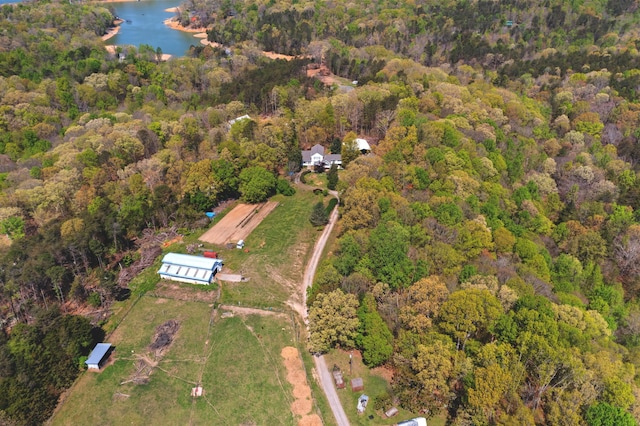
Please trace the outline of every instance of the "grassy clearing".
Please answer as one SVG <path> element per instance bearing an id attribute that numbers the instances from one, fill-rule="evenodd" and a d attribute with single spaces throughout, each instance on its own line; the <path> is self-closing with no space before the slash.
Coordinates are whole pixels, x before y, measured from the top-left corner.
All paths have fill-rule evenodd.
<path id="1" fill-rule="evenodd" d="M 249 282 L 235 283 L 223 283 L 222 288 L 222 303 L 264 308 L 271 307 L 278 310 L 285 310 L 285 303 L 291 294 L 299 292 L 298 287 L 301 281 L 308 256 L 319 233 L 311 226 L 309 219 L 315 198 L 312 193 L 299 191 L 296 195 L 289 197 L 277 196 L 273 198 L 279 205 L 251 234 L 246 240 L 246 248 L 249 252 L 233 249 L 219 249 L 220 256 L 225 262 L 225 272 L 233 271 L 249 278 Z"/>
<path id="2" fill-rule="evenodd" d="M 291 321 L 285 318 L 252 315 L 245 318 L 239 316 L 218 320 L 210 342 L 211 351 L 203 373 L 202 383 L 207 393 L 206 398 L 194 402 L 198 409 L 194 410 L 192 419 L 195 424 L 268 424 L 291 425 L 297 424 L 289 408 L 294 399 L 291 394 L 292 388 L 286 379 L 286 374 L 280 353 L 283 347 L 294 345 Z"/>
<path id="3" fill-rule="evenodd" d="M 211 323 L 212 304 L 143 296 L 112 335 L 110 341 L 117 346 L 112 359 L 116 360 L 100 373 L 86 372 L 80 377 L 52 421 L 53 425 L 141 424 L 268 424 L 295 425 L 296 421 L 291 413 L 290 405 L 293 400 L 280 354 L 284 346 L 295 346 L 293 325 L 289 317 L 251 315 L 247 317 L 217 318 Z M 138 355 L 144 354 L 154 335 L 156 327 L 170 319 L 177 319 L 181 324 L 171 348 L 162 356 L 146 385 L 120 384 L 131 378 Z M 204 398 L 191 398 L 190 392 L 197 382 L 205 388 Z"/>
<path id="4" fill-rule="evenodd" d="M 138 424 L 187 424 L 189 418 L 190 390 L 196 380 L 202 364 L 201 359 L 212 307 L 207 304 L 155 298 L 143 296 L 131 310 L 109 340 L 117 347 L 111 358 L 116 360 L 101 373 L 85 372 L 73 387 L 71 393 L 53 420 L 53 425 Z M 134 371 L 138 356 L 147 352 L 146 348 L 152 341 L 156 327 L 170 319 L 177 319 L 181 324 L 172 346 L 159 362 L 159 368 L 154 369 L 148 385 L 120 384 L 129 379 Z"/>
<path id="5" fill-rule="evenodd" d="M 387 419 L 382 412 L 374 410 L 374 399 L 378 396 L 391 391 L 389 380 L 388 373 L 377 369 L 371 370 L 362 363 L 362 359 L 357 351 L 353 351 L 352 366 L 352 373 L 350 374 L 349 352 L 338 350 L 334 350 L 324 356 L 329 370 L 336 364 L 341 370 L 347 387 L 337 391 L 351 425 L 392 425 L 396 422 L 420 416 L 398 407 L 399 413 L 394 417 Z M 358 399 L 363 394 L 369 395 L 370 399 L 364 413 L 359 415 L 356 410 Z M 351 391 L 350 383 L 351 378 L 362 377 L 364 385 L 364 391 L 356 392 Z M 429 426 L 444 426 L 445 418 L 435 417 L 428 420 Z"/>

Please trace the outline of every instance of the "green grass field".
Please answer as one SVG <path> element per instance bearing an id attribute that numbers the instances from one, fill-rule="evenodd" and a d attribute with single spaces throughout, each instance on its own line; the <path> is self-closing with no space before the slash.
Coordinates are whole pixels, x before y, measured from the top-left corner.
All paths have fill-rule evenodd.
<path id="1" fill-rule="evenodd" d="M 106 366 L 101 373 L 85 372 L 75 385 L 53 420 L 52 425 L 141 424 L 270 424 L 295 425 L 296 421 L 291 413 L 291 386 L 287 381 L 280 353 L 284 346 L 295 346 L 293 323 L 287 316 L 251 316 L 212 319 L 213 307 L 205 303 L 182 301 L 143 296 L 111 337 L 110 341 L 117 346 L 112 358 L 116 362 Z M 126 383 L 135 371 L 138 357 L 149 352 L 145 349 L 152 341 L 156 327 L 172 318 L 181 323 L 173 344 L 157 363 L 147 384 Z M 206 390 L 203 398 L 190 397 L 191 389 L 198 383 Z"/>

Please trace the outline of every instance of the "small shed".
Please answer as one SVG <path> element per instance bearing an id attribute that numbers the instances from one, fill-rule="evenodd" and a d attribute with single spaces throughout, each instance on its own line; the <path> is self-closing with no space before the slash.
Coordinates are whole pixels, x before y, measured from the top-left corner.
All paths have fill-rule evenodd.
<path id="1" fill-rule="evenodd" d="M 398 414 L 399 410 L 395 407 L 392 407 L 384 413 L 387 418 L 393 417 L 394 416 Z"/>
<path id="2" fill-rule="evenodd" d="M 357 145 L 358 150 L 362 153 L 370 152 L 371 150 L 370 144 L 369 144 L 367 140 L 360 138 L 356 138 L 355 141 Z"/>
<path id="3" fill-rule="evenodd" d="M 335 370 L 332 372 L 336 388 L 340 389 L 344 389 L 345 387 L 345 382 L 344 382 L 342 374 L 340 370 Z"/>
<path id="4" fill-rule="evenodd" d="M 197 387 L 192 388 L 191 392 L 191 396 L 194 397 L 200 397 L 204 395 L 204 390 L 202 386 L 200 385 L 195 386 Z"/>
<path id="5" fill-rule="evenodd" d="M 352 391 L 356 392 L 357 391 L 363 391 L 364 389 L 363 379 L 361 378 L 353 378 L 351 381 L 351 387 Z"/>
<path id="6" fill-rule="evenodd" d="M 110 354 L 112 346 L 110 343 L 98 343 L 90 354 L 88 359 L 84 362 L 89 370 L 99 370 L 108 358 Z"/>

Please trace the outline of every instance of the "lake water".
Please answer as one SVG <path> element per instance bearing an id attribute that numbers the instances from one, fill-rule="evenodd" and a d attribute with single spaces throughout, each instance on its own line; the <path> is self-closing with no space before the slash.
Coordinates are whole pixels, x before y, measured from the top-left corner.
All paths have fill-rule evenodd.
<path id="1" fill-rule="evenodd" d="M 155 49 L 160 46 L 163 53 L 170 54 L 176 57 L 184 56 L 191 45 L 199 45 L 201 40 L 193 37 L 193 33 L 187 33 L 169 28 L 164 24 L 165 20 L 174 16 L 175 12 L 165 12 L 165 9 L 180 6 L 182 0 L 141 0 L 143 1 L 120 2 L 105 4 L 112 7 L 120 18 L 128 20 L 122 23 L 118 34 L 106 41 L 106 44 L 138 46 L 142 44 L 150 45 Z M 0 0 L 0 5 L 10 3 L 17 3 L 21 0 Z"/>
<path id="2" fill-rule="evenodd" d="M 165 12 L 165 9 L 180 6 L 181 0 L 143 0 L 141 1 L 110 3 L 109 5 L 113 7 L 117 16 L 124 20 L 117 35 L 106 41 L 107 44 L 138 46 L 142 44 L 150 45 L 155 49 L 160 46 L 163 53 L 170 54 L 177 57 L 184 56 L 191 45 L 199 45 L 200 39 L 193 37 L 193 33 L 187 33 L 169 28 L 164 24 L 165 20 L 174 16 L 175 12 Z"/>

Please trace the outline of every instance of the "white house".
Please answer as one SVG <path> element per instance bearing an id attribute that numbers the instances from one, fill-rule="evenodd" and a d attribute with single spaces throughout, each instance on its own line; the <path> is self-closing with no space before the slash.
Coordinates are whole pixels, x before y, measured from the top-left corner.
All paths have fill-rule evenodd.
<path id="1" fill-rule="evenodd" d="M 90 354 L 88 358 L 85 362 L 89 370 L 99 370 L 108 357 L 110 351 L 113 346 L 109 343 L 98 343 Z"/>
<path id="2" fill-rule="evenodd" d="M 162 265 L 158 272 L 161 278 L 166 279 L 194 284 L 200 284 L 209 285 L 215 276 L 222 268 L 223 262 L 221 259 L 173 253 L 167 253 L 162 260 Z"/>
<path id="3" fill-rule="evenodd" d="M 312 167 L 323 164 L 326 169 L 330 168 L 332 164 L 336 164 L 339 167 L 342 163 L 340 154 L 325 154 L 325 148 L 319 144 L 315 144 L 310 150 L 301 150 L 302 158 L 302 165 L 305 167 Z"/>

